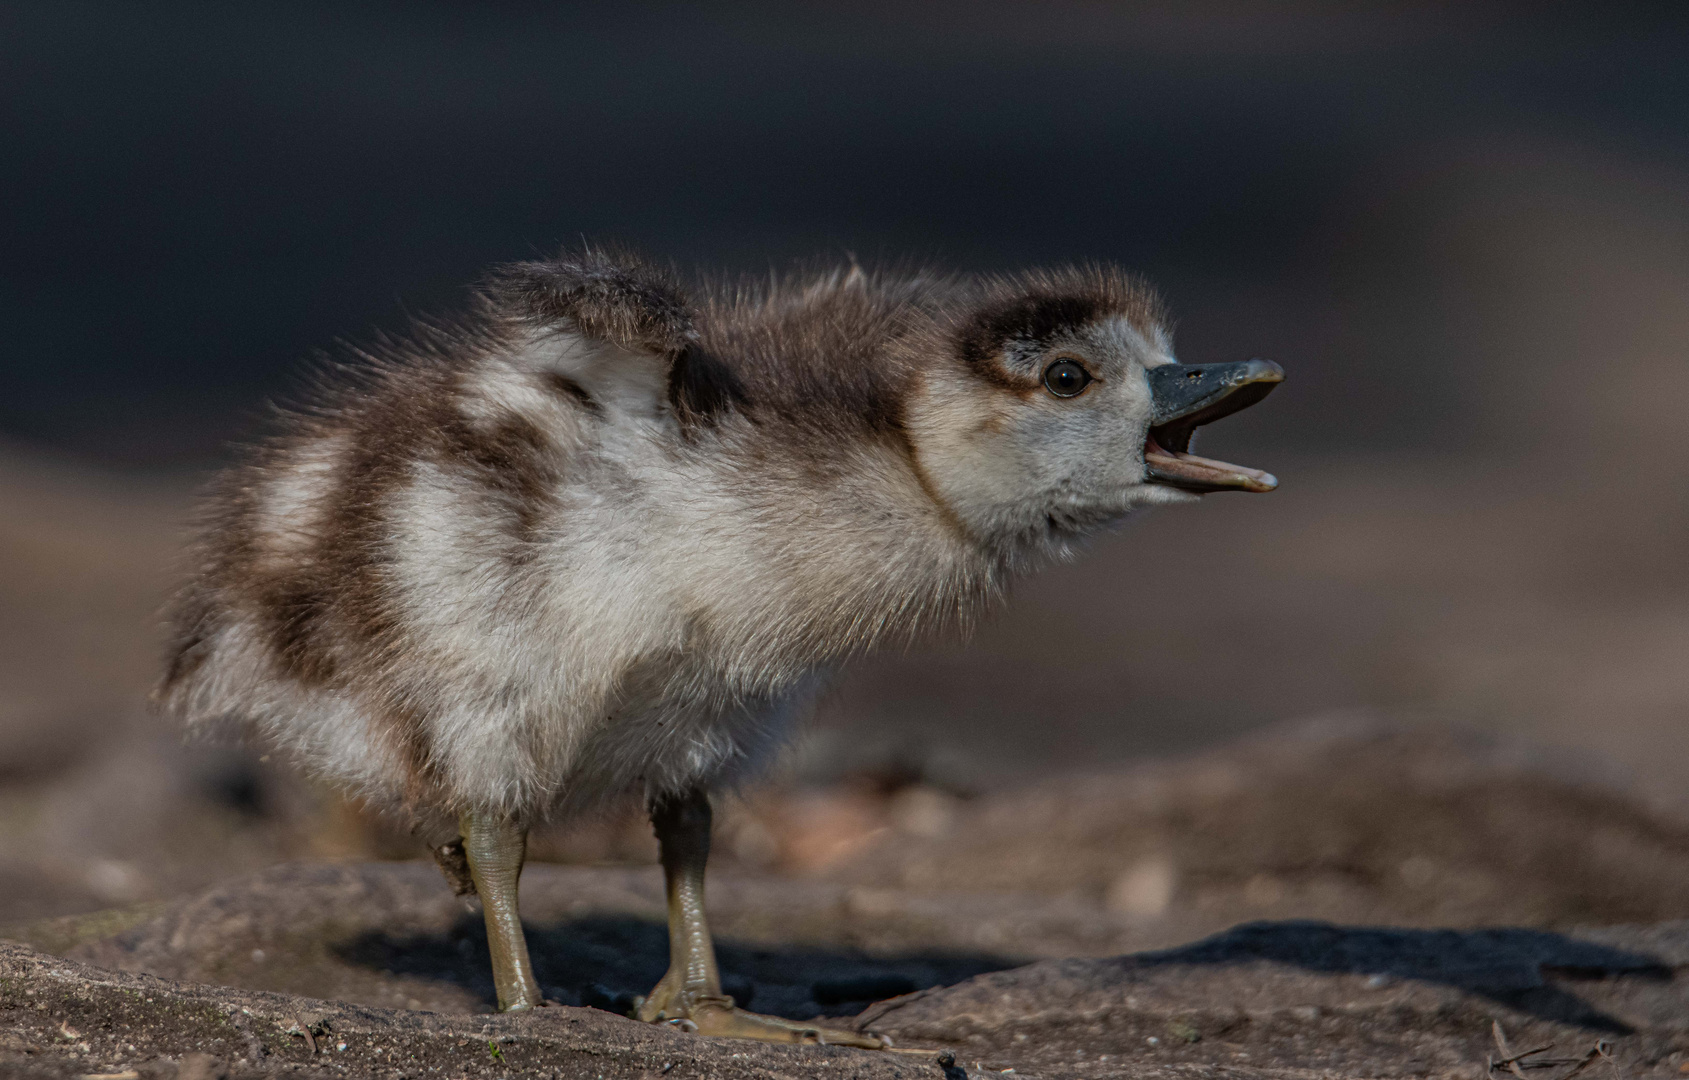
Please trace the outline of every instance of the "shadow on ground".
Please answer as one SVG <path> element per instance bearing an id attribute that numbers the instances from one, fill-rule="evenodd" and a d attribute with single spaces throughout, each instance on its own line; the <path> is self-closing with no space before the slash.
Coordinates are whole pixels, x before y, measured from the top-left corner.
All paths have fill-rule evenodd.
<path id="1" fill-rule="evenodd" d="M 930 952 L 879 955 L 851 949 L 755 946 L 727 939 L 716 942 L 725 990 L 740 1004 L 767 1013 L 800 1020 L 822 1015 L 853 1015 L 872 1002 L 933 987 L 952 985 L 980 974 L 1018 966 L 1022 961 L 998 955 Z M 549 998 L 569 1005 L 587 1005 L 623 1014 L 664 975 L 668 962 L 668 937 L 664 925 L 633 917 L 594 916 L 526 929 L 536 974 Z M 453 984 L 491 1008 L 496 1002 L 483 920 L 467 913 L 444 933 L 399 934 L 371 930 L 331 947 L 341 960 L 382 974 L 413 977 Z"/>
<path id="2" fill-rule="evenodd" d="M 1249 923 L 1184 947 L 1143 955 L 1135 959 L 1144 966 L 1235 965 L 1259 961 L 1282 963 L 1323 974 L 1348 974 L 1436 983 L 1482 997 L 1536 1018 L 1618 1034 L 1630 1034 L 1633 1028 L 1547 979 L 1573 980 L 1625 976 L 1670 981 L 1672 966 L 1655 957 L 1536 929 L 1490 928 L 1470 931 L 1339 926 L 1315 921 Z"/>

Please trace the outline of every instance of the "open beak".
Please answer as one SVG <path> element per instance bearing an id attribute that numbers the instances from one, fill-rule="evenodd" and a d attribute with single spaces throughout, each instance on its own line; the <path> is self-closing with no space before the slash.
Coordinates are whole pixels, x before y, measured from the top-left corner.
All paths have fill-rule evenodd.
<path id="1" fill-rule="evenodd" d="M 1271 473 L 1188 454 L 1194 429 L 1251 406 L 1266 397 L 1285 377 L 1279 365 L 1259 358 L 1244 362 L 1199 365 L 1167 364 L 1147 371 L 1154 409 L 1144 452 L 1148 481 L 1199 493 L 1226 490 L 1265 492 L 1276 489 L 1278 481 Z"/>

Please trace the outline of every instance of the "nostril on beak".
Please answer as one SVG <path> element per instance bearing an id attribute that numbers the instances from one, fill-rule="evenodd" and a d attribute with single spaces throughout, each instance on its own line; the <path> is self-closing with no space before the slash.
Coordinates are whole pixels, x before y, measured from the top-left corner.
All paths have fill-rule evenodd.
<path id="1" fill-rule="evenodd" d="M 1245 362 L 1198 365 L 1166 365 L 1152 369 L 1147 374 L 1153 405 L 1152 425 L 1161 426 L 1183 419 L 1192 427 L 1215 420 L 1262 400 L 1284 377 L 1283 369 L 1271 361 L 1253 359 Z"/>

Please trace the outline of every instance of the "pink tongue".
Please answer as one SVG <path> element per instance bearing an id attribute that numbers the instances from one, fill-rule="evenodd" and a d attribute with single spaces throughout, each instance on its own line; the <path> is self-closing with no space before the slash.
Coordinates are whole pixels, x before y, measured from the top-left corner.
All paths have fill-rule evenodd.
<path id="1" fill-rule="evenodd" d="M 1166 451 L 1152 440 L 1146 446 L 1144 458 L 1147 468 L 1161 478 L 1183 480 L 1199 485 L 1232 488 L 1254 492 L 1270 492 L 1278 486 L 1278 480 L 1271 473 L 1192 455 Z"/>

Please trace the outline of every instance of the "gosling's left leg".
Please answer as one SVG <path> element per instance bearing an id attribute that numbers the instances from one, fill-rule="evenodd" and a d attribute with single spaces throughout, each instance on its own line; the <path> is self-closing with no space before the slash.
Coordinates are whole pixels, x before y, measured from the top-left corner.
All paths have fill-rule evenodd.
<path id="1" fill-rule="evenodd" d="M 652 993 L 641 1003 L 637 1014 L 642 1021 L 672 1023 L 708 1035 L 794 1043 L 820 1043 L 876 1049 L 887 1048 L 887 1042 L 875 1036 L 839 1029 L 827 1028 L 738 1010 L 732 998 L 722 993 L 714 950 L 704 913 L 704 874 L 710 846 L 711 810 L 707 795 L 699 789 L 684 795 L 652 802 L 651 813 L 666 879 L 671 957 L 669 969 Z"/>
<path id="2" fill-rule="evenodd" d="M 543 1005 L 543 998 L 533 973 L 518 910 L 518 883 L 525 857 L 526 829 L 510 818 L 466 812 L 461 819 L 460 830 L 470 872 L 483 907 L 498 1002 L 499 1011 L 520 1011 Z"/>

